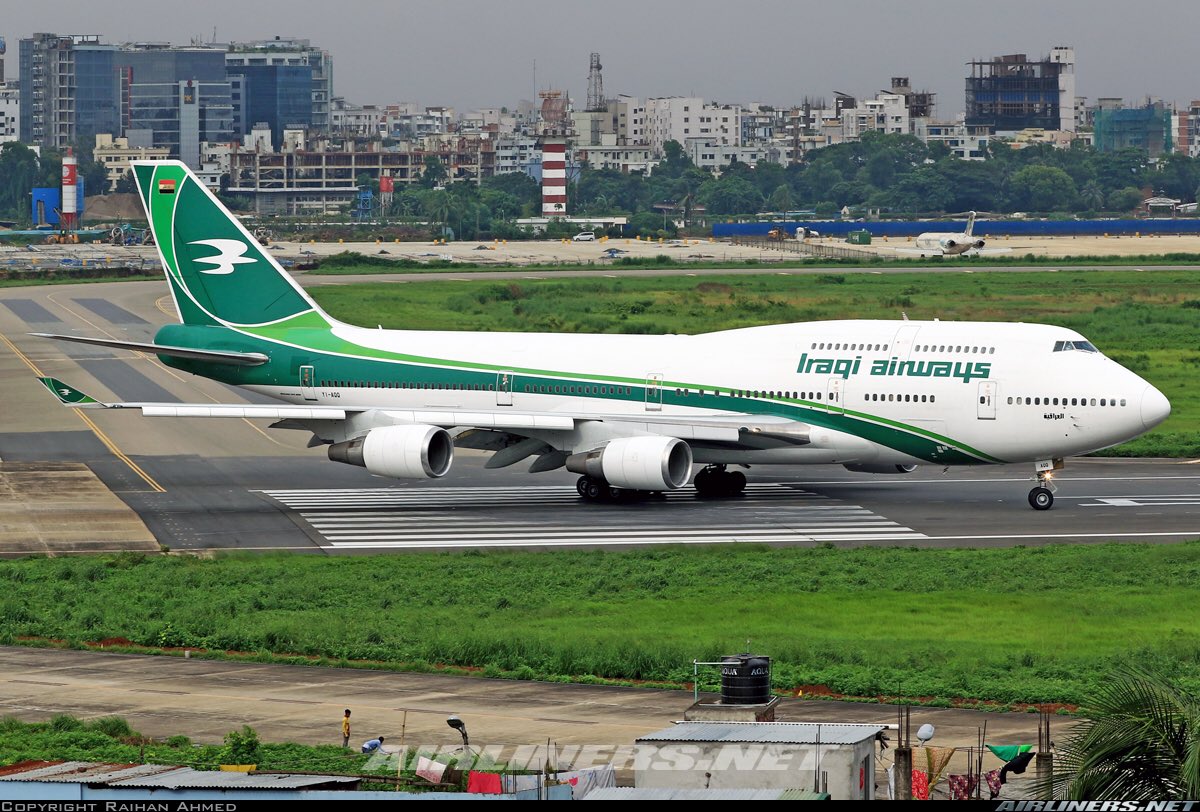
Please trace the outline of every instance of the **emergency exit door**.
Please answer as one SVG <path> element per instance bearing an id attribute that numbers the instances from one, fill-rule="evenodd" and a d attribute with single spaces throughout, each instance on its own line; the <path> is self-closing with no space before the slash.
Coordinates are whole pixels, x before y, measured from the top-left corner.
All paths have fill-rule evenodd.
<path id="1" fill-rule="evenodd" d="M 993 381 L 983 381 L 979 383 L 978 392 L 978 410 L 977 415 L 978 419 L 996 419 L 997 407 L 996 399 L 997 401 L 998 384 Z"/>

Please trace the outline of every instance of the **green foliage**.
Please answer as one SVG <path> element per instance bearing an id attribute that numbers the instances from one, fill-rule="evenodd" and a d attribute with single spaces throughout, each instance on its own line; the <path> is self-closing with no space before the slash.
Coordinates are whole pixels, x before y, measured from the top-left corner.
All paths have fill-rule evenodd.
<path id="1" fill-rule="evenodd" d="M 259 737 L 254 729 L 247 725 L 240 730 L 229 731 L 224 738 L 224 748 L 222 752 L 223 763 L 243 765 L 256 764 L 261 756 Z"/>
<path id="2" fill-rule="evenodd" d="M 122 719 L 115 718 L 105 726 L 84 723 L 70 716 L 58 716 L 49 722 L 25 723 L 13 717 L 0 718 L 0 766 L 26 760 L 64 760 L 185 765 L 204 770 L 214 770 L 221 764 L 234 763 L 226 759 L 232 756 L 239 759 L 236 763 L 255 763 L 260 770 L 291 770 L 343 774 L 353 774 L 373 771 L 366 766 L 370 756 L 347 752 L 338 745 L 309 746 L 292 743 L 259 743 L 254 735 L 255 749 L 246 749 L 248 728 L 232 733 L 243 749 L 231 754 L 225 745 L 196 745 L 185 735 L 173 735 L 164 742 L 145 738 Z M 394 773 L 389 767 L 383 772 Z"/>
<path id="3" fill-rule="evenodd" d="M 83 589 L 56 590 L 61 561 L 32 559 L 4 562 L 4 570 L 21 569 L 25 577 L 6 581 L 9 597 L 30 607 L 32 619 L 16 625 L 19 635 L 94 640 L 121 637 L 152 646 L 163 623 L 170 624 L 198 656 L 223 656 L 224 651 L 263 652 L 263 660 L 328 665 L 359 661 L 390 668 L 479 667 L 500 678 L 645 680 L 677 684 L 691 680 L 691 662 L 739 650 L 747 637 L 775 657 L 774 684 L 783 691 L 814 684 L 855 696 L 965 697 L 1002 703 L 1046 701 L 1077 702 L 1114 666 L 1131 659 L 1158 665 L 1190 691 L 1200 689 L 1200 542 L 1173 545 L 1090 545 L 1003 549 L 683 547 L 625 552 L 595 551 L 440 553 L 324 559 L 280 554 L 212 558 L 158 557 L 130 569 L 107 568 L 110 576 Z M 102 608 L 102 628 L 81 629 L 79 616 Z M 59 719 L 61 731 L 106 738 L 103 733 Z M 344 601 L 345 583 L 357 585 L 354 604 Z M 261 760 L 242 763 L 272 763 L 269 745 L 261 745 Z M 228 764 L 224 751 L 201 757 Z M 378 607 L 364 622 L 360 605 Z M 754 584 L 754 601 L 745 600 L 747 583 Z M 8 752 L 0 730 L 0 757 Z"/>
<path id="4" fill-rule="evenodd" d="M 1043 798 L 1098 801 L 1163 801 L 1195 798 L 1200 792 L 1200 700 L 1154 668 L 1123 668 L 1088 693 L 1084 717 L 1056 746 L 1052 780 L 1040 787 Z"/>

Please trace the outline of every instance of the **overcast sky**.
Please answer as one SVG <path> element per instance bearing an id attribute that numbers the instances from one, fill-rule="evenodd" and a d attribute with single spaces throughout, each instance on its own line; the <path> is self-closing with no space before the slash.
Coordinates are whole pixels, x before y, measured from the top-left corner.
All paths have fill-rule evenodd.
<path id="1" fill-rule="evenodd" d="M 0 14 L 0 34 L 9 41 L 5 77 L 17 78 L 17 40 L 36 31 L 101 34 L 107 42 L 151 40 L 185 44 L 194 38 L 219 41 L 262 39 L 277 35 L 308 38 L 333 54 L 335 93 L 358 103 L 414 102 L 460 108 L 509 105 L 534 95 L 535 88 L 564 88 L 581 108 L 586 96 L 589 52 L 601 52 L 606 95 L 697 95 L 724 103 L 758 101 L 787 106 L 808 96 L 832 99 L 834 89 L 863 98 L 888 87 L 890 76 L 910 76 L 914 88 L 937 92 L 937 116 L 949 119 L 962 110 L 967 61 L 1012 52 L 1039 58 L 1058 44 L 1076 48 L 1078 94 L 1089 97 L 1118 96 L 1134 102 L 1148 95 L 1182 103 L 1200 97 L 1200 74 L 1195 67 L 1200 0 L 986 0 L 826 0 L 820 3 L 755 0 L 527 0 L 384 2 L 361 0 L 209 0 L 187 4 L 165 0 L 13 2 Z"/>

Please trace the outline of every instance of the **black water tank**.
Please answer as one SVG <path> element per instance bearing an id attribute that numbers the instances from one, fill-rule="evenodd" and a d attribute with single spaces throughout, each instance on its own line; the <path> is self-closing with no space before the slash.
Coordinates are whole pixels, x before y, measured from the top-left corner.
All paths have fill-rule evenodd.
<path id="1" fill-rule="evenodd" d="M 770 657 L 747 654 L 726 656 L 722 658 L 721 673 L 721 703 L 728 705 L 752 705 L 768 703 L 771 698 L 770 683 Z"/>

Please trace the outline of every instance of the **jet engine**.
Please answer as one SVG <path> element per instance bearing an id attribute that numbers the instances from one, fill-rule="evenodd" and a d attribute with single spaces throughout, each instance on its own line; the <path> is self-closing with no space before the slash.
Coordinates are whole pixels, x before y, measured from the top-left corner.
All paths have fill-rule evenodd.
<path id="1" fill-rule="evenodd" d="M 371 429 L 365 435 L 329 446 L 328 455 L 330 460 L 364 467 L 374 475 L 402 479 L 441 478 L 451 469 L 454 451 L 453 441 L 444 429 L 427 425 L 395 425 Z"/>
<path id="2" fill-rule="evenodd" d="M 896 465 L 870 464 L 845 464 L 843 467 L 847 470 L 854 472 L 865 473 L 890 474 L 906 474 L 911 473 L 916 470 L 918 466 L 914 464 L 910 465 L 894 464 Z"/>
<path id="3" fill-rule="evenodd" d="M 662 436 L 640 436 L 612 440 L 603 448 L 571 455 L 566 462 L 566 468 L 570 471 L 605 481 L 616 487 L 638 490 L 657 491 L 678 489 L 686 485 L 690 477 L 693 457 L 690 447 L 683 440 Z"/>

